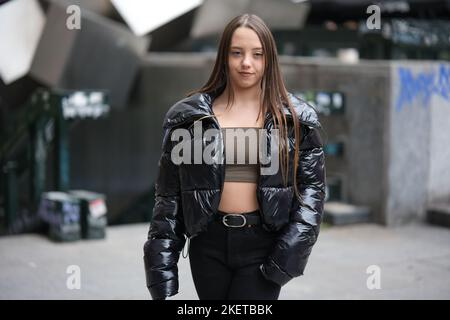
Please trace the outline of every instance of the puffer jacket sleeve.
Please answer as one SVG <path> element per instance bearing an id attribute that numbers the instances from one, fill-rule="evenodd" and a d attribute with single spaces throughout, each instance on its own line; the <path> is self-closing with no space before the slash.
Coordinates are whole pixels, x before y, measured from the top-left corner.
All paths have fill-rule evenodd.
<path id="1" fill-rule="evenodd" d="M 158 300 L 177 294 L 179 286 L 178 279 L 178 263 L 180 252 L 184 246 L 185 242 L 183 213 L 180 201 L 180 190 L 179 183 L 178 166 L 171 161 L 172 142 L 170 138 L 171 130 L 165 128 L 162 147 L 162 153 L 159 162 L 159 169 L 155 187 L 155 204 L 153 210 L 153 215 L 148 234 L 148 239 L 144 246 L 144 261 L 147 286 L 153 299 Z"/>
<path id="2" fill-rule="evenodd" d="M 320 135 L 317 128 L 301 125 L 303 138 L 300 146 L 299 165 L 297 175 L 297 179 L 298 189 L 301 196 L 301 201 L 294 195 L 290 213 L 290 222 L 281 230 L 280 235 L 274 249 L 265 263 L 260 266 L 260 269 L 266 278 L 282 286 L 295 277 L 302 275 L 306 265 L 313 246 L 317 239 L 319 232 L 323 214 L 323 209 L 325 197 L 325 164 L 323 146 Z"/>

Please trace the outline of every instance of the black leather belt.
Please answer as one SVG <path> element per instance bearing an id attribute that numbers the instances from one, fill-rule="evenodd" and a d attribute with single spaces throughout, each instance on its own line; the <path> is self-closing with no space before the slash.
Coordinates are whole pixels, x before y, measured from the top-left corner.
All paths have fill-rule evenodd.
<path id="1" fill-rule="evenodd" d="M 248 227 L 256 226 L 261 224 L 261 220 L 259 210 L 257 210 L 252 212 L 240 214 L 234 213 L 227 213 L 220 211 L 215 216 L 215 220 L 220 222 L 225 226 L 233 228 Z"/>

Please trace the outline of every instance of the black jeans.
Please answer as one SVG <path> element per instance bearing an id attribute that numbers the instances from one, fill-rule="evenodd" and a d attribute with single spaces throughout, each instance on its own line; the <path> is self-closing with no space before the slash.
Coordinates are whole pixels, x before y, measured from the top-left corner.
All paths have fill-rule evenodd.
<path id="1" fill-rule="evenodd" d="M 267 231 L 260 225 L 250 227 L 232 228 L 224 225 L 218 221 L 214 221 L 209 225 L 208 230 L 191 239 L 189 249 L 189 257 L 192 274 L 199 300 L 278 300 L 281 287 L 273 282 L 264 278 L 258 267 L 266 260 L 276 241 L 276 234 Z"/>

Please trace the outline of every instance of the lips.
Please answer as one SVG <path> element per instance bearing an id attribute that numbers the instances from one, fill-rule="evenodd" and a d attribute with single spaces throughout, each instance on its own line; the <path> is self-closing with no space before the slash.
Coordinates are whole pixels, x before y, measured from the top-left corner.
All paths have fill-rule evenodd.
<path id="1" fill-rule="evenodd" d="M 239 72 L 241 75 L 246 77 L 249 76 L 253 75 L 253 73 L 243 72 Z"/>

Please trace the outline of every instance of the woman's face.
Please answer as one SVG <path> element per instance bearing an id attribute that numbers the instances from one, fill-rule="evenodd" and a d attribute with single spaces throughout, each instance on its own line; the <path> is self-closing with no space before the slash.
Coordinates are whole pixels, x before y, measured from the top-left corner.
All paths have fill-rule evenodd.
<path id="1" fill-rule="evenodd" d="M 228 56 L 228 64 L 231 81 L 236 88 L 243 89 L 248 89 L 258 85 L 259 86 L 264 74 L 265 58 L 261 43 L 257 34 L 252 29 L 244 27 L 239 27 L 234 32 L 232 36 L 230 48 Z"/>

